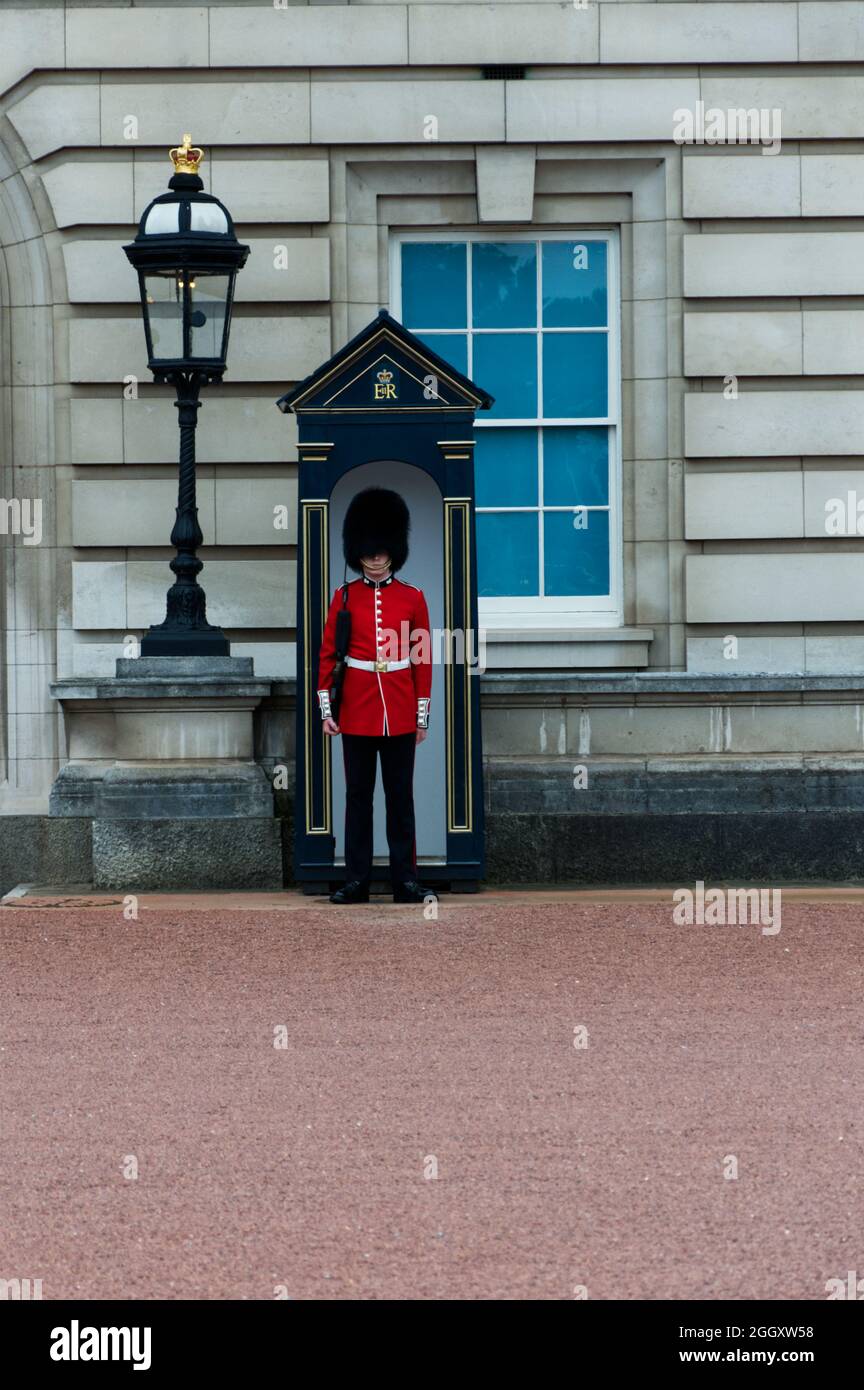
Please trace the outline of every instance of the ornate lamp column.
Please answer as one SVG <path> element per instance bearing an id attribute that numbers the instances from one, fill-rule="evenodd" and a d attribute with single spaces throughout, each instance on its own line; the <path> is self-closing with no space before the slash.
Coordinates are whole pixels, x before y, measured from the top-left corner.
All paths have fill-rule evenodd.
<path id="1" fill-rule="evenodd" d="M 176 580 L 168 591 L 165 621 L 150 628 L 141 643 L 141 656 L 230 655 L 230 644 L 221 629 L 207 622 L 205 594 L 197 578 L 204 565 L 196 554 L 203 541 L 196 506 L 195 433 L 201 386 L 221 380 L 225 372 L 235 278 L 248 257 L 249 247 L 238 243 L 230 214 L 219 200 L 205 193 L 198 169 L 204 154 L 185 134 L 181 145 L 169 151 L 175 171 L 168 185 L 170 192 L 158 197 L 145 209 L 135 241 L 123 249 L 138 273 L 149 365 L 155 381 L 176 387 L 180 440 L 178 503 L 170 539 L 177 552 L 169 564 Z"/>

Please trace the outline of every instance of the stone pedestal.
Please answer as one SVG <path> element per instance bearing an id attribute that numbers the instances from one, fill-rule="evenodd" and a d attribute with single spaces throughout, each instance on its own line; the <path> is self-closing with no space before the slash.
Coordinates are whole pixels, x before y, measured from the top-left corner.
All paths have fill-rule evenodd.
<path id="1" fill-rule="evenodd" d="M 254 760 L 254 711 L 271 690 L 271 681 L 255 679 L 251 657 L 153 657 L 117 660 L 115 678 L 80 678 L 54 683 L 52 693 L 64 708 L 69 759 L 54 783 L 49 804 L 51 816 L 87 818 L 93 822 L 93 886 L 115 889 L 196 888 L 279 888 L 283 883 L 280 826 L 274 815 L 272 788 L 263 770 Z"/>

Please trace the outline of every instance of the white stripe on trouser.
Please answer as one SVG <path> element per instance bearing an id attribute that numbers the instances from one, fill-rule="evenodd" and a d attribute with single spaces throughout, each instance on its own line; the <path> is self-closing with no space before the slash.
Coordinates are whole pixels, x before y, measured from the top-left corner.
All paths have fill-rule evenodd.
<path id="1" fill-rule="evenodd" d="M 385 737 L 388 733 L 386 702 L 384 698 L 383 688 L 381 684 L 381 680 L 380 673 L 376 673 L 384 711 L 384 723 L 382 733 Z"/>

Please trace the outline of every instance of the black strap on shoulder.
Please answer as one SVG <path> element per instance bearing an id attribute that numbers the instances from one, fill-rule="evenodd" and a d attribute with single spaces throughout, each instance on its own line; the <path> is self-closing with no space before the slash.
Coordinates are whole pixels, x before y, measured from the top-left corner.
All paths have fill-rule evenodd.
<path id="1" fill-rule="evenodd" d="M 337 663 L 344 663 L 350 641 L 351 631 L 351 614 L 348 604 L 348 586 L 347 582 L 342 585 L 342 604 L 336 615 L 335 648 Z"/>

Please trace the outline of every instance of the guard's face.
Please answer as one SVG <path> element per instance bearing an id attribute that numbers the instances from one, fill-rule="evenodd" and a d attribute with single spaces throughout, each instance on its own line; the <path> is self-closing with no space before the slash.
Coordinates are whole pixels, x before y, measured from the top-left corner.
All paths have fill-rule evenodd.
<path id="1" fill-rule="evenodd" d="M 368 574 L 373 575 L 383 574 L 389 569 L 391 561 L 388 553 L 384 552 L 380 552 L 372 556 L 365 556 L 361 557 L 361 563 L 364 569 Z"/>

